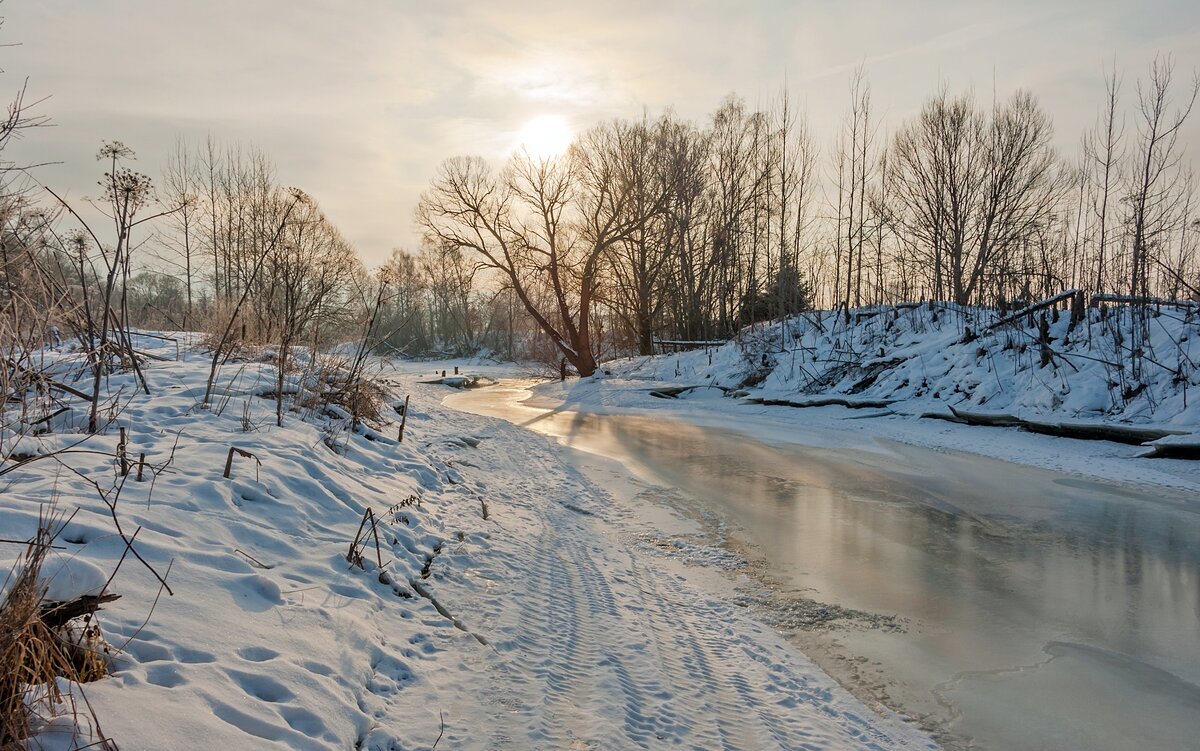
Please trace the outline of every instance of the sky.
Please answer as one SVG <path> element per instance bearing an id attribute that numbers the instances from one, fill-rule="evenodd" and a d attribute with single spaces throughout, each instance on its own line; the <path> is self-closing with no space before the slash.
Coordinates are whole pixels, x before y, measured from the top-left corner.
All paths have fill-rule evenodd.
<path id="1" fill-rule="evenodd" d="M 576 131 L 613 117 L 635 118 L 667 109 L 701 124 L 732 91 L 764 107 L 784 88 L 803 106 L 818 145 L 828 150 L 849 101 L 847 79 L 861 63 L 871 84 L 873 105 L 888 128 L 911 116 L 939 86 L 974 90 L 982 101 L 1030 88 L 1055 120 L 1059 148 L 1073 154 L 1082 132 L 1093 124 L 1103 93 L 1103 71 L 1116 59 L 1131 101 L 1136 80 L 1158 53 L 1171 53 L 1182 90 L 1200 65 L 1200 4 L 1192 0 L 988 0 L 773 0 L 717 1 L 425 0 L 3 0 L 0 92 L 15 92 L 27 78 L 29 97 L 54 126 L 27 132 L 5 155 L 17 163 L 59 162 L 36 170 L 38 179 L 75 200 L 91 195 L 102 169 L 94 158 L 102 140 L 121 140 L 138 152 L 137 168 L 156 177 L 178 138 L 254 144 L 274 158 L 282 184 L 299 186 L 316 198 L 370 266 L 382 262 L 394 247 L 416 248 L 420 235 L 411 215 L 421 192 L 445 157 L 470 154 L 500 161 L 520 143 L 527 123 L 537 118 L 560 118 Z M 1194 120 L 1186 140 L 1200 150 L 1200 128 Z"/>

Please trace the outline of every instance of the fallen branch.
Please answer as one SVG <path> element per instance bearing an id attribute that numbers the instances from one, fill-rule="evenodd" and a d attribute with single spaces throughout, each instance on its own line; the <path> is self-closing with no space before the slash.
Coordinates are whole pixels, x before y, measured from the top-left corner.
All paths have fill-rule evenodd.
<path id="1" fill-rule="evenodd" d="M 45 625 L 53 629 L 58 628 L 77 618 L 95 613 L 104 604 L 120 598 L 120 594 L 110 593 L 105 593 L 100 595 L 85 595 L 66 602 L 42 601 L 40 605 L 40 618 Z"/>
<path id="2" fill-rule="evenodd" d="M 991 331 L 999 327 L 1018 320 L 1023 317 L 1042 309 L 1047 308 L 1070 299 L 1074 296 L 1079 293 L 1079 289 L 1071 289 L 1021 309 L 992 323 L 984 329 L 985 333 Z"/>
<path id="3" fill-rule="evenodd" d="M 261 569 L 268 570 L 274 568 L 274 564 L 270 565 L 263 563 L 253 556 L 235 547 L 234 552 L 240 554 L 246 558 L 257 567 Z"/>
<path id="4" fill-rule="evenodd" d="M 5 358 L 6 364 L 22 375 L 43 381 L 52 387 L 65 392 L 82 399 L 90 401 L 91 396 L 79 390 L 58 381 L 42 373 L 38 373 L 22 366 L 10 358 Z"/>
<path id="5" fill-rule="evenodd" d="M 1200 438 L 1192 442 L 1155 442 L 1148 444 L 1149 451 L 1139 455 L 1143 458 L 1166 458 L 1188 460 L 1200 460 Z"/>

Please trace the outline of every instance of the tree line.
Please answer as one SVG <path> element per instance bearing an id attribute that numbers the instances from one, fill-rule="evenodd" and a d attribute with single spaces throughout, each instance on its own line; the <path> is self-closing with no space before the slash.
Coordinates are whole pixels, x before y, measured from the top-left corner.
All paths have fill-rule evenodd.
<path id="1" fill-rule="evenodd" d="M 579 374 L 590 375 L 607 355 L 652 353 L 659 341 L 699 342 L 730 338 L 746 326 L 820 307 L 845 309 L 922 300 L 1010 309 L 1069 290 L 1137 306 L 1200 296 L 1194 175 L 1184 147 L 1184 131 L 1197 95 L 1197 80 L 1180 81 L 1169 58 L 1159 58 L 1139 77 L 1108 71 L 1096 121 L 1070 156 L 1057 152 L 1052 121 L 1031 92 L 1021 90 L 984 105 L 975 94 L 941 88 L 912 116 L 885 133 L 865 73 L 856 70 L 848 84 L 849 103 L 831 146 L 820 149 L 806 118 L 786 91 L 757 109 L 731 94 L 701 123 L 672 113 L 602 122 L 579 134 L 565 154 L 543 158 L 521 150 L 499 165 L 477 156 L 445 160 L 420 198 L 414 217 L 424 239 L 415 252 L 400 250 L 371 272 L 309 194 L 280 184 L 270 158 L 262 150 L 217 142 L 178 143 L 156 181 L 132 168 L 134 152 L 117 141 L 100 148 L 99 223 L 11 164 L 0 200 L 0 296 L 7 336 L 31 344 L 53 326 L 92 354 L 96 379 L 112 358 L 137 366 L 129 329 L 202 330 L 231 342 L 271 344 L 285 358 L 297 346 L 318 349 L 357 336 L 369 319 L 371 346 L 381 353 L 410 355 L 494 353 L 507 358 L 563 359 Z M 18 102 L 0 138 L 35 124 Z"/>
<path id="2" fill-rule="evenodd" d="M 730 95 L 702 126 L 673 115 L 602 123 L 580 135 L 564 156 L 543 158 L 519 151 L 499 168 L 478 157 L 455 157 L 444 162 L 421 199 L 416 215 L 430 245 L 448 255 L 465 254 L 519 299 L 538 328 L 579 373 L 592 373 L 600 351 L 650 354 L 656 340 L 699 341 L 732 337 L 743 326 L 819 306 L 844 308 L 926 300 L 1011 309 L 1070 289 L 1133 305 L 1200 296 L 1196 249 L 1199 232 L 1194 176 L 1181 140 L 1200 82 L 1177 80 L 1170 58 L 1159 58 L 1130 87 L 1116 71 L 1110 72 L 1095 126 L 1082 136 L 1076 155 L 1057 153 L 1052 121 L 1031 92 L 1021 90 L 984 106 L 972 92 L 936 91 L 915 115 L 884 134 L 863 71 L 855 71 L 849 85 L 850 103 L 833 146 L 822 156 L 805 120 L 785 92 L 766 108 L 754 109 Z"/>

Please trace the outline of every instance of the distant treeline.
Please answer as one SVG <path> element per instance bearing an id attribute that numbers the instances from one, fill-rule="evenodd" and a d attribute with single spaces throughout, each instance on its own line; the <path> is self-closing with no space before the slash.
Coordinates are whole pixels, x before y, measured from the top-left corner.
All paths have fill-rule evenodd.
<path id="1" fill-rule="evenodd" d="M 1166 57 L 1137 77 L 1110 70 L 1094 127 L 1081 136 L 1077 154 L 1056 153 L 1052 122 L 1031 92 L 1019 91 L 983 105 L 972 94 L 938 90 L 915 116 L 884 133 L 862 71 L 849 80 L 849 103 L 833 144 L 818 149 L 804 115 L 786 91 L 761 110 L 729 95 L 703 124 L 672 115 L 600 123 L 581 133 L 564 155 L 541 158 L 520 151 L 498 166 L 474 156 L 447 159 L 424 192 L 414 217 L 425 238 L 417 252 L 396 251 L 383 267 L 371 273 L 310 196 L 295 205 L 264 152 L 208 142 L 179 145 L 156 182 L 129 169 L 127 146 L 104 144 L 103 207 L 127 219 L 116 235 L 93 232 L 51 191 L 11 178 L 0 200 L 0 295 L 13 337 L 50 324 L 77 334 L 112 316 L 96 303 L 116 304 L 122 321 L 140 327 L 207 330 L 237 310 L 236 336 L 248 341 L 328 345 L 371 320 L 371 341 L 378 351 L 415 355 L 493 352 L 506 357 L 564 358 L 581 374 L 590 374 L 605 355 L 653 352 L 656 340 L 708 340 L 732 336 L 746 325 L 807 310 L 924 301 L 1013 308 L 1072 289 L 1137 304 L 1200 296 L 1196 247 L 1200 229 L 1193 173 L 1182 143 L 1198 82 L 1179 81 Z M 19 100 L 7 132 L 39 124 L 22 115 Z M 22 306 L 39 311 L 38 325 L 16 313 Z"/>

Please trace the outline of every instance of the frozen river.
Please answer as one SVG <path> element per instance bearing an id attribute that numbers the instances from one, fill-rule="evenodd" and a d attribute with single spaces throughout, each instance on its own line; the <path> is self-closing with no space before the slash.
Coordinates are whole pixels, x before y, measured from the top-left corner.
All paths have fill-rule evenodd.
<path id="1" fill-rule="evenodd" d="M 861 696 L 922 720 L 947 747 L 993 749 L 1195 749 L 1200 728 L 1200 499 L 1174 491 L 1118 486 L 974 456 L 939 452 L 883 441 L 864 450 L 816 448 L 795 444 L 769 445 L 731 430 L 704 428 L 662 417 L 587 414 L 526 407 L 521 384 L 455 394 L 446 403 L 461 410 L 499 417 L 555 437 L 563 444 L 618 461 L 640 482 L 678 490 L 672 498 L 731 520 L 732 544 L 757 563 L 756 574 L 789 596 L 898 618 L 900 630 L 857 625 L 797 631 L 789 635 L 829 673 Z"/>

